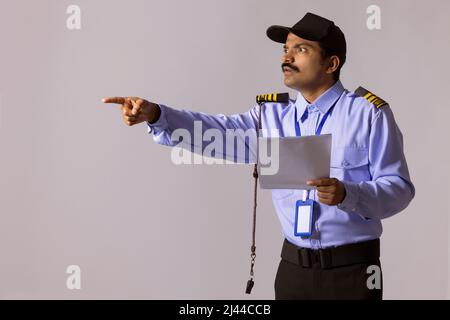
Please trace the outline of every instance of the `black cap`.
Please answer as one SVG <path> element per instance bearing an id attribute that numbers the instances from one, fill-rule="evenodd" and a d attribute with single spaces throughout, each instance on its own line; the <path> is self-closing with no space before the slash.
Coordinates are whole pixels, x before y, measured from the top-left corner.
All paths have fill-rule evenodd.
<path id="1" fill-rule="evenodd" d="M 288 35 L 290 32 L 302 38 L 313 41 L 318 41 L 324 46 L 336 52 L 341 60 L 345 61 L 346 51 L 346 42 L 344 34 L 339 27 L 335 25 L 333 21 L 327 19 L 309 12 L 292 27 L 288 27 L 277 25 L 273 25 L 268 28 L 266 32 L 267 36 L 272 40 L 281 43 L 285 43 Z"/>

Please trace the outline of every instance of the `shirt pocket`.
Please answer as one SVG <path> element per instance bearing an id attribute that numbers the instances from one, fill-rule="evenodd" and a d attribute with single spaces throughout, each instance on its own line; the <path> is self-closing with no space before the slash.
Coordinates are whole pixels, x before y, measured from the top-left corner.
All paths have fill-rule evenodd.
<path id="1" fill-rule="evenodd" d="M 366 148 L 347 147 L 337 147 L 332 150 L 330 165 L 330 176 L 340 180 L 356 182 L 367 181 L 371 180 L 371 177 L 369 169 L 369 164 L 368 149 Z"/>

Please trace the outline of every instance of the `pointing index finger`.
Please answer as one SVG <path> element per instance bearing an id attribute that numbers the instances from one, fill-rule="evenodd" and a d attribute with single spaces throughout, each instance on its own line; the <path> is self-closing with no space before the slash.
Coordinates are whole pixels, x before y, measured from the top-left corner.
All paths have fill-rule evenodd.
<path id="1" fill-rule="evenodd" d="M 108 98 L 103 98 L 102 101 L 103 103 L 107 103 L 124 104 L 125 102 L 125 98 L 123 97 L 106 97 Z"/>

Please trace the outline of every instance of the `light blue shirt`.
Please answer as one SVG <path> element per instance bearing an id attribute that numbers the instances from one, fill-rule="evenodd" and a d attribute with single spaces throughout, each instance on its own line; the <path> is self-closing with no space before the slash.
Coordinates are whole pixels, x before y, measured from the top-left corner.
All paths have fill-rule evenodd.
<path id="1" fill-rule="evenodd" d="M 295 136 L 295 107 L 297 111 L 297 119 L 303 136 L 314 135 L 323 115 L 336 103 L 324 125 L 321 134 L 332 133 L 332 149 L 330 171 L 330 177 L 335 177 L 344 183 L 347 197 L 338 206 L 331 206 L 318 202 L 317 190 L 309 191 L 309 198 L 314 200 L 312 237 L 301 238 L 294 235 L 295 210 L 296 201 L 302 198 L 303 190 L 273 189 L 272 194 L 273 204 L 280 222 L 284 237 L 297 246 L 316 249 L 336 246 L 370 240 L 380 237 L 382 233 L 381 220 L 389 217 L 405 209 L 415 195 L 415 188 L 411 181 L 403 149 L 403 136 L 396 123 L 390 106 L 386 105 L 378 108 L 367 100 L 345 89 L 339 80 L 310 105 L 299 91 L 296 101 L 291 100 L 287 103 L 267 103 L 263 104 L 262 129 L 278 129 L 280 137 Z M 195 121 L 201 121 L 203 130 L 214 128 L 223 132 L 227 129 L 255 129 L 258 117 L 258 104 L 245 113 L 226 116 L 222 114 L 214 115 L 173 108 L 159 103 L 161 110 L 160 118 L 153 124 L 147 123 L 149 133 L 153 133 L 154 141 L 160 144 L 171 146 L 179 145 L 178 141 L 171 141 L 171 133 L 178 128 L 183 128 L 193 134 Z M 204 149 L 204 145 L 195 147 Z"/>

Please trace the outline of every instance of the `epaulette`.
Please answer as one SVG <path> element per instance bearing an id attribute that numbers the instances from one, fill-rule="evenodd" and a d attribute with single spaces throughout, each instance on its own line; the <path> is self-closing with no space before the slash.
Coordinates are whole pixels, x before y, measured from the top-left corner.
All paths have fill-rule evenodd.
<path id="1" fill-rule="evenodd" d="M 388 104 L 387 103 L 387 102 L 382 99 L 366 89 L 360 86 L 355 90 L 355 94 L 364 98 L 371 103 L 378 109 Z"/>
<path id="2" fill-rule="evenodd" d="M 289 102 L 289 94 L 287 93 L 274 93 L 272 94 L 261 94 L 256 96 L 256 101 L 257 103 L 272 102 L 276 102 L 285 103 Z"/>

